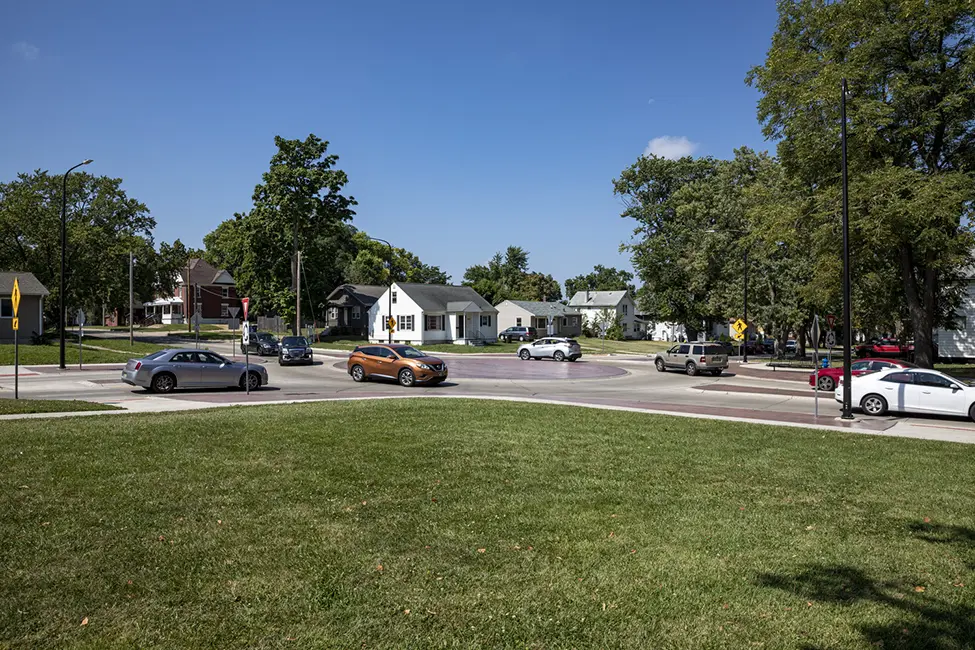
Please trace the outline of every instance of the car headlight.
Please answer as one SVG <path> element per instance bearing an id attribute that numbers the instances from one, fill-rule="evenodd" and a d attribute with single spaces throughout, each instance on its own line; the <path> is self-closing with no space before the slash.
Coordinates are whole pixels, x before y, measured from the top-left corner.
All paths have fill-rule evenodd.
<path id="1" fill-rule="evenodd" d="M 431 366 L 430 366 L 427 364 L 423 363 L 419 363 L 418 365 L 421 369 L 428 370 L 432 370 Z"/>

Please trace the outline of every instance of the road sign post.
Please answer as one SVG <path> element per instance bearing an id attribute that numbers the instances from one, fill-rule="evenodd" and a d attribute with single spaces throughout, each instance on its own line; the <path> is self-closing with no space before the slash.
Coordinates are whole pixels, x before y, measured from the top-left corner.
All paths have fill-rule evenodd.
<path id="1" fill-rule="evenodd" d="M 814 349 L 813 359 L 814 365 L 814 379 L 815 383 L 814 394 L 814 416 L 818 418 L 819 386 L 819 365 L 818 358 L 819 332 L 820 327 L 818 315 L 814 315 L 812 330 Z"/>
<path id="2" fill-rule="evenodd" d="M 234 306 L 228 308 L 228 312 L 231 316 L 230 323 L 233 335 L 232 340 L 232 352 L 234 359 L 236 356 L 236 331 L 238 323 L 237 316 L 240 311 L 239 307 Z"/>
<path id="3" fill-rule="evenodd" d="M 19 320 L 18 313 L 21 295 L 19 287 L 19 279 L 15 277 L 11 297 L 13 312 L 12 327 L 14 335 L 14 350 L 15 370 L 14 374 L 15 378 L 15 399 L 19 399 Z"/>
<path id="4" fill-rule="evenodd" d="M 84 333 L 83 328 L 86 322 L 86 316 L 83 310 L 79 309 L 76 314 L 76 321 L 79 327 L 78 341 L 79 347 L 79 370 L 82 370 L 82 341 Z"/>
<path id="5" fill-rule="evenodd" d="M 242 346 L 244 347 L 245 361 L 245 376 L 244 380 L 245 386 L 245 392 L 249 397 L 249 379 L 250 375 L 249 368 L 249 345 L 250 329 L 248 319 L 249 297 L 245 297 L 241 300 L 243 311 L 243 323 Z"/>
<path id="6" fill-rule="evenodd" d="M 196 349 L 199 349 L 199 341 L 201 321 L 201 316 L 198 310 L 192 317 L 192 322 L 196 337 Z"/>

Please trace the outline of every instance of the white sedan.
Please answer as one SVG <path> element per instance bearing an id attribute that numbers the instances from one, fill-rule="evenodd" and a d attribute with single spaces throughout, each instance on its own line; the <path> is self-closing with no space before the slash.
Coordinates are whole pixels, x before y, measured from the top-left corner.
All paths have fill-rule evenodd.
<path id="1" fill-rule="evenodd" d="M 889 411 L 969 417 L 975 420 L 975 387 L 937 371 L 917 368 L 891 368 L 879 372 L 853 377 L 851 384 L 851 405 L 859 406 L 866 414 L 880 416 Z M 835 399 L 842 404 L 845 387 L 842 382 L 835 390 Z"/>

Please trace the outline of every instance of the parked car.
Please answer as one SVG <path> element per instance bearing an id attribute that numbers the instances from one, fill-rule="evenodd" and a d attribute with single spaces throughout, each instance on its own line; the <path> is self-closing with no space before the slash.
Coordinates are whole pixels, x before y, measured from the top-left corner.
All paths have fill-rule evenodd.
<path id="1" fill-rule="evenodd" d="M 868 342 L 855 347 L 855 352 L 858 357 L 863 358 L 869 357 L 904 358 L 908 357 L 908 347 L 900 345 L 900 342 L 894 339 L 873 339 Z"/>
<path id="2" fill-rule="evenodd" d="M 537 332 L 535 327 L 526 327 L 519 326 L 515 327 L 509 327 L 498 334 L 499 341 L 509 342 L 513 340 L 524 341 L 534 341 L 537 337 Z"/>
<path id="3" fill-rule="evenodd" d="M 448 375 L 447 364 L 439 358 L 430 356 L 408 345 L 400 344 L 380 344 L 376 345 L 357 346 L 349 356 L 347 368 L 354 381 L 362 382 L 372 378 L 381 378 L 395 380 L 405 387 L 410 387 L 419 383 L 435 385 L 444 381 Z"/>
<path id="4" fill-rule="evenodd" d="M 247 350 L 260 356 L 271 355 L 276 355 L 279 351 L 279 343 L 277 337 L 270 333 L 266 332 L 260 332 L 251 335 Z"/>
<path id="5" fill-rule="evenodd" d="M 680 369 L 690 376 L 695 376 L 701 371 L 709 372 L 716 377 L 728 368 L 728 356 L 721 345 L 713 342 L 699 342 L 697 343 L 684 343 L 674 346 L 665 352 L 657 353 L 654 357 L 654 363 L 657 370 L 663 372 L 669 369 Z"/>
<path id="6" fill-rule="evenodd" d="M 786 343 L 785 348 L 786 352 L 794 354 L 797 350 L 797 341 L 792 339 L 788 339 Z"/>
<path id="7" fill-rule="evenodd" d="M 533 342 L 521 345 L 517 351 L 517 355 L 523 360 L 551 358 L 557 361 L 575 361 L 582 356 L 581 348 L 578 342 L 574 339 L 554 337 L 546 337 Z"/>
<path id="8" fill-rule="evenodd" d="M 849 387 L 852 405 L 860 407 L 867 414 L 877 416 L 884 415 L 889 411 L 913 413 L 962 416 L 975 420 L 975 387 L 937 371 L 917 368 L 893 368 L 853 378 Z M 835 399 L 842 404 L 845 388 L 841 381 L 834 394 Z"/>
<path id="9" fill-rule="evenodd" d="M 853 376 L 860 376 L 869 373 L 896 367 L 903 368 L 914 368 L 914 364 L 899 360 L 866 358 L 855 361 L 851 364 L 851 372 Z M 820 369 L 818 373 L 819 389 L 825 391 L 833 391 L 843 376 L 843 366 Z M 809 375 L 809 386 L 816 388 L 817 372 Z"/>
<path id="10" fill-rule="evenodd" d="M 313 350 L 305 337 L 301 336 L 286 336 L 282 338 L 279 348 L 278 359 L 279 365 L 304 364 L 313 364 Z"/>
<path id="11" fill-rule="evenodd" d="M 157 393 L 168 393 L 177 388 L 226 387 L 237 387 L 244 389 L 247 380 L 250 390 L 255 390 L 268 383 L 268 374 L 263 365 L 252 364 L 248 367 L 245 363 L 231 361 L 211 351 L 191 349 L 168 349 L 155 352 L 141 359 L 130 359 L 120 375 L 124 383 L 145 388 Z"/>

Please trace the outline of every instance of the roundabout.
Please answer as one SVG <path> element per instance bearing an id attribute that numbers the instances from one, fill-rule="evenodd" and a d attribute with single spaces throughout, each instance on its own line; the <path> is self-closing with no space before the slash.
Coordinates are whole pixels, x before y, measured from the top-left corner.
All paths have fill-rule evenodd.
<path id="1" fill-rule="evenodd" d="M 526 361 L 511 357 L 497 358 L 482 357 L 472 358 L 451 357 L 446 360 L 451 380 L 466 379 L 549 380 L 583 380 L 619 377 L 628 374 L 625 369 L 601 363 L 594 363 L 583 360 L 576 362 L 558 362 L 546 360 Z M 334 368 L 346 371 L 348 362 L 344 360 L 332 364 Z"/>

